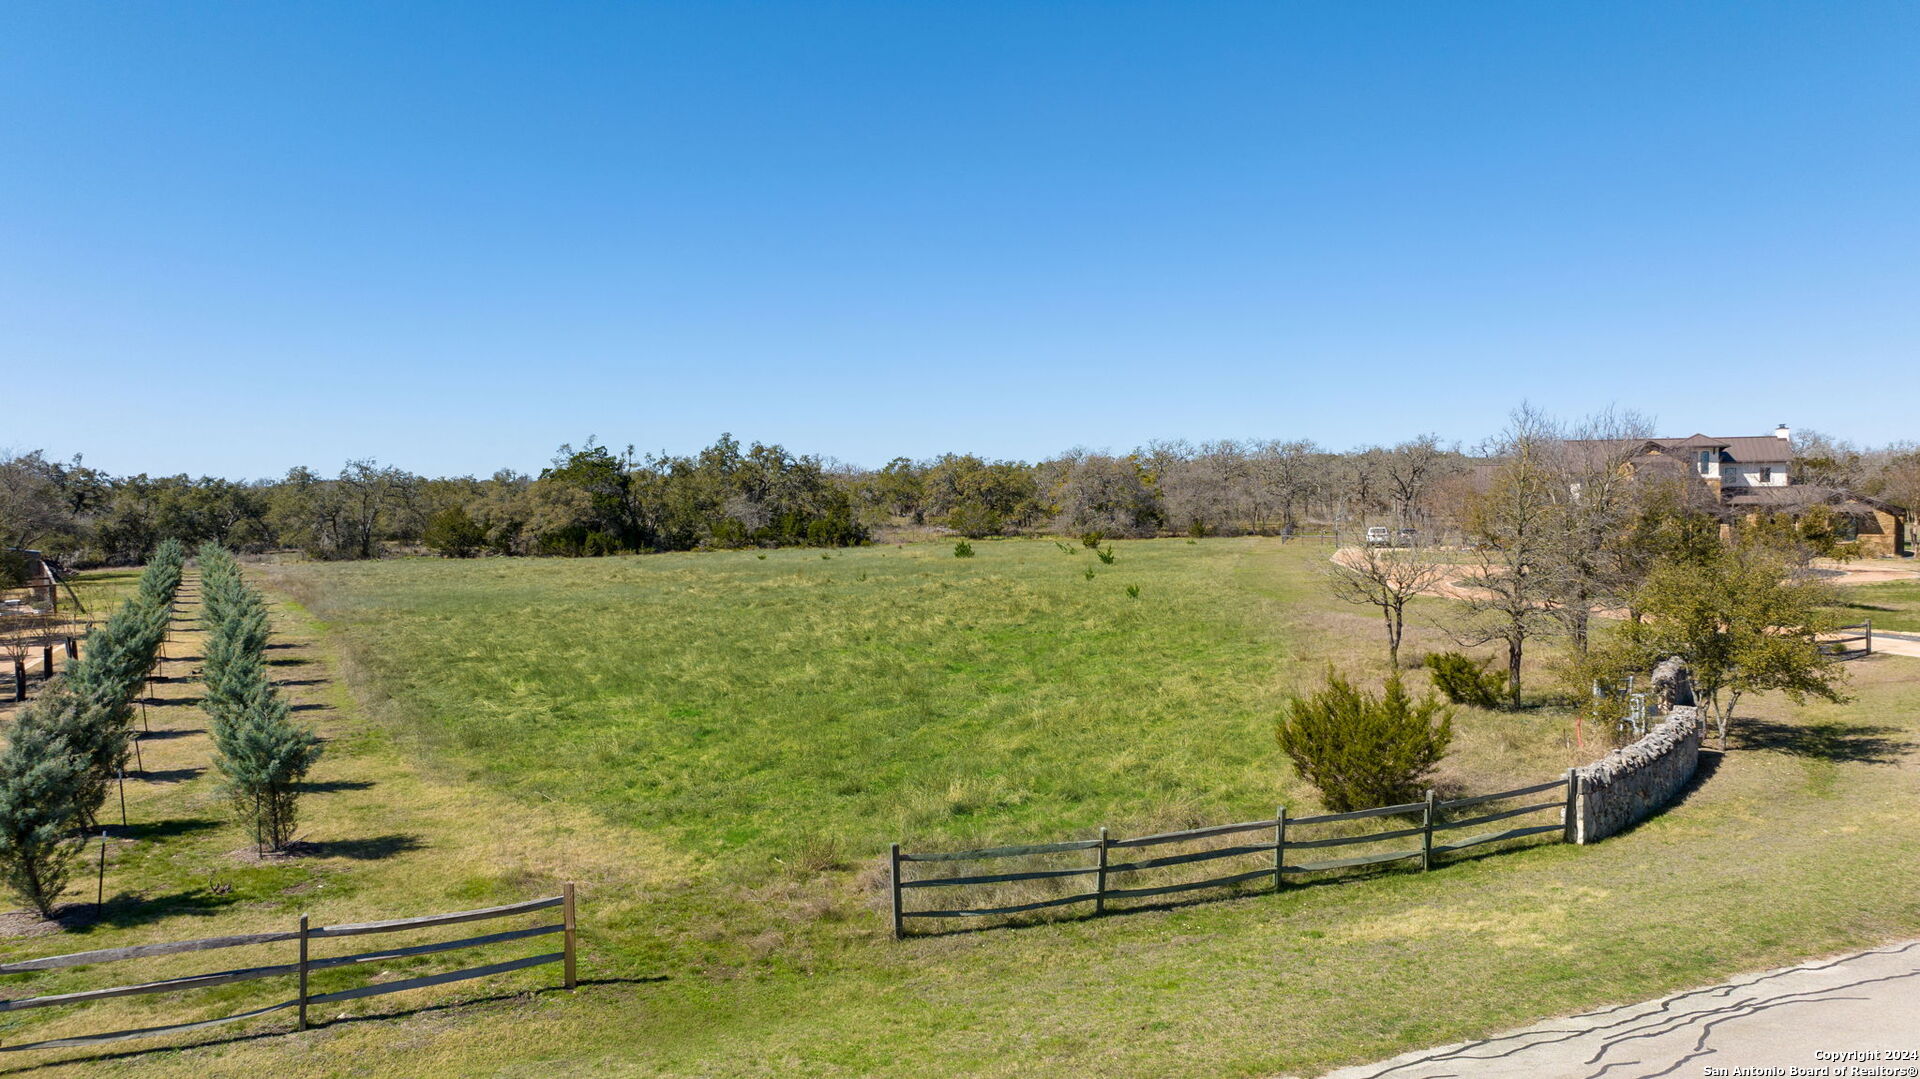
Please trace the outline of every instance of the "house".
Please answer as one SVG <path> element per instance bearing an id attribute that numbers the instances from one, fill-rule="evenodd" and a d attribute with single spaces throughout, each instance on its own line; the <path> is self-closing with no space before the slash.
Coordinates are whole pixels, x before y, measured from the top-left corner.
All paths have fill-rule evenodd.
<path id="1" fill-rule="evenodd" d="M 1905 555 L 1909 509 L 1839 488 L 1793 482 L 1791 429 L 1781 424 L 1770 435 L 1719 437 L 1695 434 L 1685 438 L 1649 438 L 1627 464 L 1636 469 L 1655 460 L 1680 462 L 1709 489 L 1728 520 L 1753 520 L 1764 514 L 1783 514 L 1796 519 L 1818 506 L 1832 514 L 1842 539 L 1856 542 L 1864 556 L 1897 557 Z"/>
<path id="2" fill-rule="evenodd" d="M 1789 486 L 1792 457 L 1790 429 L 1782 424 L 1770 435 L 1719 438 L 1698 434 L 1682 439 L 1650 439 L 1646 445 L 1647 452 L 1676 457 L 1686 462 L 1711 490 L 1723 494 L 1729 489 L 1776 488 Z"/>

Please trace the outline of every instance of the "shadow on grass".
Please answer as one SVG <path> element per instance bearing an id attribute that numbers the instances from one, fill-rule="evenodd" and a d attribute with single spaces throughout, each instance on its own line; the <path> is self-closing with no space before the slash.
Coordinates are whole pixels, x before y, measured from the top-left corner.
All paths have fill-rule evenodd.
<path id="1" fill-rule="evenodd" d="M 1653 817 L 1685 804 L 1699 792 L 1716 773 L 1725 760 L 1723 751 L 1704 747 L 1700 750 L 1695 771 L 1688 781 Z"/>
<path id="2" fill-rule="evenodd" d="M 1903 609 L 1898 607 L 1857 601 L 1848 601 L 1834 605 L 1842 609 L 1886 613 L 1897 612 Z"/>
<path id="3" fill-rule="evenodd" d="M 154 708 L 163 708 L 179 706 L 199 706 L 204 698 L 198 697 L 182 697 L 159 700 L 149 700 L 148 706 Z"/>
<path id="4" fill-rule="evenodd" d="M 199 1049 L 241 1044 L 295 1035 L 300 1032 L 287 1028 L 259 1031 L 185 1043 L 171 1042 L 89 1055 L 69 1055 L 0 1069 L 0 1074 L 20 1074 L 81 1064 L 136 1060 L 156 1054 L 174 1053 L 184 1049 Z M 313 1030 L 452 1012 L 484 1005 L 534 1000 L 568 993 L 563 987 L 556 985 L 530 990 L 492 995 L 411 1008 L 349 1016 L 313 1024 Z M 655 984 L 670 980 L 667 975 L 641 977 L 579 979 L 578 988 Z"/>
<path id="5" fill-rule="evenodd" d="M 146 924 L 160 919 L 183 916 L 204 917 L 212 916 L 238 900 L 233 894 L 218 894 L 206 888 L 196 887 L 155 896 L 123 892 L 107 897 L 103 907 L 90 902 L 67 904 L 57 912 L 58 919 L 69 932 L 82 934 L 101 927 L 126 928 Z"/>
<path id="6" fill-rule="evenodd" d="M 313 660 L 300 657 L 285 657 L 267 660 L 265 665 L 278 667 L 287 666 L 301 666 L 314 664 Z"/>
<path id="7" fill-rule="evenodd" d="M 1901 755 L 1915 748 L 1913 743 L 1899 736 L 1904 733 L 1896 727 L 1835 721 L 1804 724 L 1791 724 L 1762 719 L 1741 719 L 1729 731 L 1731 745 L 1736 749 L 1774 752 L 1811 759 L 1848 763 L 1895 764 Z"/>
<path id="8" fill-rule="evenodd" d="M 337 857 L 365 861 L 379 860 L 422 849 L 424 845 L 419 836 L 411 834 L 390 834 L 356 839 L 315 841 L 299 843 L 301 853 L 316 857 Z"/>
<path id="9" fill-rule="evenodd" d="M 177 729 L 163 728 L 158 730 L 143 731 L 140 736 L 140 741 L 147 742 L 165 740 L 187 737 L 205 733 L 204 728 L 183 728 Z"/>
<path id="10" fill-rule="evenodd" d="M 310 679 L 294 679 L 276 680 L 275 685 L 282 687 L 295 687 L 325 685 L 330 684 L 330 680 L 318 678 Z"/>
<path id="11" fill-rule="evenodd" d="M 1724 762 L 1725 752 L 1704 746 L 1700 749 L 1695 771 L 1686 784 L 1682 787 L 1666 802 L 1645 817 L 1631 823 L 1603 837 L 1599 842 L 1603 842 L 1628 835 L 1651 822 L 1682 807 L 1702 791 Z"/>
<path id="12" fill-rule="evenodd" d="M 137 840 L 149 840 L 166 839 L 213 830 L 222 826 L 222 821 L 211 818 L 177 818 L 169 820 L 131 824 L 124 828 L 117 828 L 113 830 L 126 838 Z"/>
<path id="13" fill-rule="evenodd" d="M 182 768 L 158 770 L 152 769 L 134 773 L 135 778 L 157 783 L 175 783 L 189 781 L 198 777 L 205 772 L 205 767 L 186 767 Z"/>
<path id="14" fill-rule="evenodd" d="M 299 784 L 298 789 L 304 793 L 331 793 L 347 791 L 358 791 L 370 789 L 375 785 L 372 781 L 350 780 L 334 780 L 330 781 L 310 781 Z"/>

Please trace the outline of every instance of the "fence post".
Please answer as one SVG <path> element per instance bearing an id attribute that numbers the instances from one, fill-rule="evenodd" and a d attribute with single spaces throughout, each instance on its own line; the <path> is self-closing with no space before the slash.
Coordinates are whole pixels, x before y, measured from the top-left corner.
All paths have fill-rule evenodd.
<path id="1" fill-rule="evenodd" d="M 893 935 L 896 940 L 903 939 L 904 934 L 903 930 L 901 872 L 902 861 L 900 847 L 897 842 L 891 845 L 891 868 L 890 875 Z"/>
<path id="2" fill-rule="evenodd" d="M 1104 825 L 1100 830 L 1097 852 L 1097 868 L 1095 902 L 1095 915 L 1103 914 L 1105 909 L 1105 893 L 1107 889 L 1108 842 L 1109 830 Z"/>
<path id="3" fill-rule="evenodd" d="M 1576 769 L 1568 768 L 1566 776 L 1565 806 L 1563 810 L 1563 821 L 1564 827 L 1563 842 L 1573 843 L 1577 841 L 1576 815 L 1578 808 L 1579 775 Z"/>
<path id="4" fill-rule="evenodd" d="M 1276 894 L 1281 889 L 1284 878 L 1284 858 L 1287 816 L 1287 808 L 1279 805 L 1276 812 L 1274 875 L 1274 886 Z"/>
<path id="5" fill-rule="evenodd" d="M 304 1031 L 308 1029 L 309 967 L 309 915 L 304 913 L 299 917 L 298 938 L 298 1019 L 297 1030 Z"/>
<path id="6" fill-rule="evenodd" d="M 574 990 L 577 984 L 576 969 L 576 917 L 575 884 L 570 881 L 563 884 L 563 961 L 564 987 L 568 990 Z"/>
<path id="7" fill-rule="evenodd" d="M 1423 821 L 1423 836 L 1422 865 L 1423 871 L 1430 870 L 1432 865 L 1432 853 L 1435 810 L 1435 792 L 1429 788 L 1425 794 L 1425 801 Z"/>
<path id="8" fill-rule="evenodd" d="M 1864 630 L 1865 654 L 1871 656 L 1873 648 L 1873 635 L 1871 619 L 1867 618 L 1864 622 Z"/>

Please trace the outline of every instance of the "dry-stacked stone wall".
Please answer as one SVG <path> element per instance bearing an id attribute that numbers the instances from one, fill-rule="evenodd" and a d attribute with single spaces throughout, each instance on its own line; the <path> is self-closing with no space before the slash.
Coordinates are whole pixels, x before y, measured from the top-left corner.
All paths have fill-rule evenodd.
<path id="1" fill-rule="evenodd" d="M 1579 790 L 1575 818 L 1577 843 L 1589 843 L 1617 833 L 1650 816 L 1677 795 L 1690 782 L 1696 770 L 1705 727 L 1697 707 L 1675 707 L 1668 717 L 1636 742 L 1616 750 L 1596 763 L 1576 769 Z"/>

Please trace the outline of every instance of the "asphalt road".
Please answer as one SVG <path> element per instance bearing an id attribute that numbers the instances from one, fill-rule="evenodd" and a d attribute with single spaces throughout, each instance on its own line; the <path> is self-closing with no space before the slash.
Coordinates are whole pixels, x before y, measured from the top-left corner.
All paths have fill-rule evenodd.
<path id="1" fill-rule="evenodd" d="M 1482 1040 L 1412 1053 L 1388 1061 L 1331 1072 L 1325 1079 L 1641 1079 L 1658 1076 L 1828 1075 L 1837 1076 L 1920 1076 L 1920 940 L 1748 976 L 1645 1003 L 1616 1007 L 1556 1020 Z"/>

